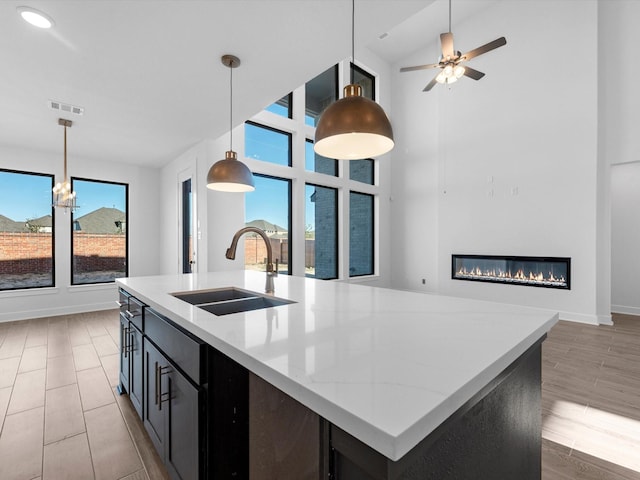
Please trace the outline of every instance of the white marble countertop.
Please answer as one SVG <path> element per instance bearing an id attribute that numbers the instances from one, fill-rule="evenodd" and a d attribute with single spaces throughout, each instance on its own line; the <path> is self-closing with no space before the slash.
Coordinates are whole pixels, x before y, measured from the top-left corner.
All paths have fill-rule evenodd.
<path id="1" fill-rule="evenodd" d="M 275 279 L 275 296 L 298 302 L 289 305 L 221 316 L 216 316 L 173 297 L 171 293 L 231 286 L 263 293 L 266 274 L 258 272 L 234 271 L 211 273 L 124 278 L 117 280 L 117 284 L 158 311 L 342 429 L 392 460 L 398 460 L 546 333 L 558 320 L 556 312 L 518 306 L 281 275 Z"/>

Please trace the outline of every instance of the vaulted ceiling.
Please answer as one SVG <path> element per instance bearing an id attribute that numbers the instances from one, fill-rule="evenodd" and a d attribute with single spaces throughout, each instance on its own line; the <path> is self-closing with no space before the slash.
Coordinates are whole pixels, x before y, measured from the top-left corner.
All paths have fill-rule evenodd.
<path id="1" fill-rule="evenodd" d="M 351 53 L 351 1 L 343 0 L 5 0 L 0 3 L 0 70 L 0 145 L 56 152 L 61 150 L 61 132 L 56 119 L 63 116 L 74 121 L 69 140 L 74 156 L 147 165 L 161 166 L 204 138 L 217 138 L 228 130 L 229 72 L 220 62 L 221 55 L 231 53 L 241 58 L 242 66 L 234 72 L 234 117 L 239 123 Z M 356 45 L 366 45 L 390 64 L 446 29 L 447 2 L 430 0 L 356 0 Z M 54 19 L 55 27 L 44 31 L 25 24 L 15 9 L 23 4 L 44 11 Z M 65 115 L 48 107 L 49 99 L 85 108 L 83 116 Z M 390 33 L 385 40 L 378 39 L 383 33 Z"/>

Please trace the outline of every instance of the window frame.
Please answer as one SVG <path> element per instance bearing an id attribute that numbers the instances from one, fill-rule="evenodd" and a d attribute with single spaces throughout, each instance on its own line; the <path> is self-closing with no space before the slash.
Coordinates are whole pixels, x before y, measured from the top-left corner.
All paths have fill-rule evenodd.
<path id="1" fill-rule="evenodd" d="M 352 75 L 352 71 L 360 74 L 364 77 L 366 77 L 370 79 L 372 83 L 372 88 L 371 97 L 366 97 L 376 102 L 376 79 L 375 75 L 371 74 L 361 67 L 357 65 L 350 61 L 350 69 L 349 76 L 355 80 L 355 75 L 356 74 Z M 363 90 L 363 96 L 364 94 L 364 88 Z"/>
<path id="2" fill-rule="evenodd" d="M 56 227 L 56 214 L 55 209 L 53 206 L 53 189 L 55 185 L 55 175 L 46 173 L 26 171 L 12 169 L 0 168 L 0 172 L 8 173 L 12 174 L 29 175 L 41 177 L 48 177 L 52 180 L 49 187 L 50 197 L 50 206 L 52 226 L 51 227 L 51 283 L 47 285 L 19 286 L 10 288 L 4 288 L 0 287 L 0 293 L 5 292 L 13 292 L 21 290 L 28 290 L 48 288 L 54 288 L 57 286 L 56 275 Z"/>
<path id="3" fill-rule="evenodd" d="M 293 133 L 269 125 L 262 122 L 258 122 L 254 120 L 246 120 L 243 125 L 244 137 L 243 148 L 246 156 L 246 131 L 244 126 L 248 124 L 258 128 L 262 128 L 262 129 L 285 135 L 288 140 L 288 164 L 284 165 L 279 163 L 259 159 L 251 157 L 253 160 L 264 163 L 284 167 L 291 167 L 293 159 Z"/>
<path id="4" fill-rule="evenodd" d="M 306 210 L 306 187 L 308 186 L 316 188 L 320 188 L 329 189 L 334 191 L 336 208 L 334 220 L 335 222 L 335 231 L 336 233 L 334 241 L 334 246 L 336 255 L 335 264 L 335 277 L 325 278 L 321 280 L 336 280 L 340 278 L 340 263 L 342 255 L 340 253 L 340 212 L 339 189 L 335 187 L 309 182 L 304 182 L 305 194 L 305 212 Z M 306 237 L 305 239 L 305 259 L 306 257 Z M 319 278 L 315 275 L 308 278 Z M 306 226 L 306 216 L 305 218 L 305 228 Z M 305 271 L 306 273 L 306 264 L 305 266 Z"/>
<path id="5" fill-rule="evenodd" d="M 288 231 L 288 254 L 287 275 L 293 275 L 292 270 L 294 246 L 293 245 L 293 233 L 292 229 L 293 219 L 293 179 L 276 175 L 259 173 L 254 172 L 253 175 L 259 177 L 274 180 L 287 182 L 288 188 L 288 209 L 287 213 L 288 217 L 288 223 L 287 227 Z M 246 206 L 245 208 L 245 224 L 246 222 Z M 274 254 L 273 261 L 275 265 L 275 256 Z M 271 162 L 262 162 L 266 164 Z M 270 164 L 274 166 L 278 164 Z M 261 160 L 255 160 L 259 162 Z M 285 166 L 279 165 L 281 167 Z"/>
<path id="6" fill-rule="evenodd" d="M 382 268 L 386 268 L 387 260 L 379 258 L 388 240 L 387 234 L 381 231 L 388 221 L 388 209 L 383 199 L 390 195 L 386 171 L 384 176 L 379 175 L 383 164 L 379 159 L 373 159 L 373 185 L 349 179 L 349 161 L 337 161 L 338 175 L 334 177 L 323 173 L 306 170 L 305 159 L 306 139 L 314 139 L 316 128 L 306 124 L 305 84 L 293 90 L 293 119 L 288 119 L 264 110 L 247 120 L 260 126 L 290 133 L 292 137 L 292 167 L 262 161 L 248 157 L 240 150 L 239 155 L 253 173 L 262 175 L 291 180 L 292 189 L 291 206 L 291 222 L 290 247 L 292 252 L 290 272 L 294 275 L 305 276 L 305 188 L 307 184 L 336 189 L 338 193 L 338 248 L 337 252 L 338 276 L 335 280 L 350 281 L 357 283 L 376 281 L 380 276 Z M 373 273 L 365 275 L 351 276 L 349 270 L 349 191 L 372 195 L 374 199 L 373 208 Z M 334 66 L 338 74 L 338 89 L 349 83 L 348 78 L 349 61 L 343 61 Z M 379 91 L 378 78 L 377 74 L 372 74 L 377 91 Z M 238 127 L 238 135 L 241 139 L 245 129 Z M 251 191 L 244 196 L 251 196 Z"/>
<path id="7" fill-rule="evenodd" d="M 273 102 L 265 108 L 265 112 L 266 111 L 274 115 L 280 116 L 284 118 L 292 119 L 293 105 L 293 92 L 290 92 L 274 102 Z M 288 104 L 287 109 L 287 115 L 285 116 L 268 109 L 274 105 L 278 105 L 278 102 L 286 97 Z"/>
<path id="8" fill-rule="evenodd" d="M 349 190 L 349 207 L 348 211 L 351 225 L 351 215 L 352 211 L 351 206 L 351 196 L 355 194 L 369 197 L 371 202 L 371 271 L 369 272 L 358 274 L 351 274 L 351 264 L 352 260 L 351 253 L 351 229 L 349 229 L 349 264 L 348 268 L 349 274 L 349 278 L 369 277 L 375 275 L 377 269 L 376 254 L 376 247 L 377 241 L 376 228 L 377 224 L 376 220 L 377 216 L 376 199 L 376 195 L 355 190 Z"/>
<path id="9" fill-rule="evenodd" d="M 125 220 L 126 224 L 125 241 L 125 269 L 123 277 L 129 277 L 129 234 L 130 230 L 129 217 L 129 183 L 104 180 L 99 180 L 81 177 L 71 177 L 70 180 L 72 186 L 72 190 L 75 191 L 74 185 L 74 181 L 92 182 L 101 184 L 125 186 Z M 70 271 L 70 286 L 106 285 L 115 283 L 115 278 L 110 281 L 83 282 L 79 283 L 74 281 L 74 233 L 75 219 L 72 214 L 70 225 Z"/>

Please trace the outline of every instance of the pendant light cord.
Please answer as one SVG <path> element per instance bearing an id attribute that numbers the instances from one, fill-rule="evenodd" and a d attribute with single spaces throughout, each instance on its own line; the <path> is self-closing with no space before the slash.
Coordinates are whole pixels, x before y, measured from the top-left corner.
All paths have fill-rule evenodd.
<path id="1" fill-rule="evenodd" d="M 355 0 L 352 0 L 352 59 L 350 69 L 350 84 L 354 84 L 354 76 L 355 56 L 355 4 Z"/>
<path id="2" fill-rule="evenodd" d="M 451 0 L 449 0 L 449 33 L 451 33 Z"/>
<path id="3" fill-rule="evenodd" d="M 67 127 L 68 126 L 64 125 L 64 174 L 63 181 L 66 182 L 67 180 Z"/>
<path id="4" fill-rule="evenodd" d="M 234 150 L 233 149 L 233 135 L 232 130 L 233 120 L 233 60 L 230 60 L 229 68 L 230 70 L 230 127 L 230 151 Z"/>

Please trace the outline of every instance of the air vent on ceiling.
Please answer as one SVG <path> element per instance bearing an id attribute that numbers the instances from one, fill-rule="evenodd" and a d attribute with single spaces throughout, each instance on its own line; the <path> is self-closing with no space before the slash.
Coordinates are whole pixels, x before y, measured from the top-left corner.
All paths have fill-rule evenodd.
<path id="1" fill-rule="evenodd" d="M 76 106 L 56 101 L 48 100 L 48 104 L 51 109 L 60 111 L 70 113 L 77 115 L 83 115 L 84 111 L 84 107 Z"/>

